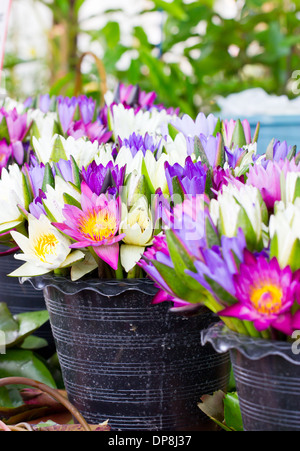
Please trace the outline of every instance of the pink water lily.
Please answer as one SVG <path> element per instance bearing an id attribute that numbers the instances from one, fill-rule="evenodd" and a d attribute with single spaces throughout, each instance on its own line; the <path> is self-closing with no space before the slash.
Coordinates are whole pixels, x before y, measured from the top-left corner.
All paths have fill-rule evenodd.
<path id="1" fill-rule="evenodd" d="M 276 258 L 269 260 L 261 255 L 257 257 L 247 251 L 246 250 L 244 263 L 240 267 L 240 272 L 234 276 L 236 292 L 237 303 L 230 306 L 218 313 L 222 317 L 234 317 L 248 321 L 252 321 L 259 332 L 272 327 L 290 336 L 293 330 L 291 309 L 294 303 L 297 291 L 299 287 L 299 281 L 295 279 L 290 267 L 281 269 Z"/>
<path id="2" fill-rule="evenodd" d="M 69 247 L 74 248 L 81 248 L 92 247 L 98 257 L 110 265 L 113 269 L 117 270 L 119 257 L 119 242 L 123 239 L 125 235 L 118 235 L 120 220 L 120 201 L 112 196 L 111 200 L 107 195 L 103 194 L 98 195 L 92 192 L 88 186 L 83 182 L 81 186 L 82 191 L 81 200 L 81 209 L 73 205 L 64 205 L 63 214 L 66 219 L 64 223 L 53 223 L 57 228 L 76 242 Z"/>

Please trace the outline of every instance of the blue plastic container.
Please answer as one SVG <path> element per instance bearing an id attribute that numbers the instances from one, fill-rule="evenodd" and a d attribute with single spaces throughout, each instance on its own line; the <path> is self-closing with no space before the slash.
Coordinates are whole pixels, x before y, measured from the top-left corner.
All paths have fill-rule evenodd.
<path id="1" fill-rule="evenodd" d="M 246 118 L 249 122 L 251 127 L 252 135 L 253 136 L 258 122 L 260 122 L 260 130 L 258 144 L 258 153 L 261 154 L 265 153 L 266 149 L 273 138 L 279 141 L 287 141 L 288 145 L 292 146 L 296 145 L 298 150 L 300 150 L 300 115 L 298 116 L 255 116 Z"/>

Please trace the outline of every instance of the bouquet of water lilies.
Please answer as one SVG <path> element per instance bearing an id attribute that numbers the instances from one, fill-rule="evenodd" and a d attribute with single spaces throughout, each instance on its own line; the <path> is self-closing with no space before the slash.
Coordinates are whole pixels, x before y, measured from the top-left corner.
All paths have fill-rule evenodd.
<path id="1" fill-rule="evenodd" d="M 106 93 L 105 106 L 97 107 L 95 101 L 85 96 L 51 98 L 47 95 L 20 105 L 7 99 L 1 110 L 0 145 L 1 167 L 0 192 L 0 243 L 24 263 L 9 276 L 25 278 L 52 273 L 69 277 L 74 281 L 84 277 L 115 278 L 138 278 L 150 276 L 160 290 L 153 302 L 172 301 L 175 310 L 195 310 L 204 305 L 219 315 L 231 329 L 249 335 L 271 337 L 290 336 L 300 325 L 300 262 L 299 258 L 300 202 L 299 153 L 285 142 L 272 141 L 265 151 L 257 152 L 259 125 L 252 137 L 248 121 L 222 120 L 211 114 L 207 117 L 201 112 L 195 119 L 155 102 L 157 94 L 141 92 L 139 88 L 120 84 L 115 93 Z M 26 122 L 17 138 L 10 132 L 10 115 Z"/>
<path id="2" fill-rule="evenodd" d="M 155 104 L 156 93 L 145 93 L 135 86 L 125 86 L 120 84 L 114 94 L 107 92 L 105 105 L 98 108 L 94 100 L 85 96 L 50 98 L 48 94 L 19 104 L 7 99 L 1 109 L 3 117 L 0 136 L 8 147 L 11 141 L 6 132 L 9 127 L 8 117 L 11 113 L 24 122 L 22 137 L 23 155 L 11 152 L 2 167 L 0 183 L 0 200 L 3 206 L 0 213 L 0 243 L 8 247 L 2 254 L 13 253 L 15 258 L 25 263 L 9 276 L 24 278 L 52 273 L 67 275 L 73 280 L 92 275 L 103 278 L 145 277 L 144 269 L 139 263 L 146 249 L 152 247 L 156 236 L 164 234 L 164 206 L 166 201 L 171 205 L 181 204 L 186 196 L 205 193 L 214 199 L 228 176 L 240 178 L 259 157 L 256 151 L 257 132 L 252 139 L 249 124 L 245 121 L 221 121 L 212 114 L 207 117 L 201 112 L 195 120 L 175 109 L 166 109 L 162 104 Z"/>
<path id="3" fill-rule="evenodd" d="M 276 142 L 271 144 L 268 150 L 258 162 L 251 164 L 242 178 L 229 176 L 215 198 L 209 198 L 205 195 L 191 196 L 182 203 L 170 209 L 166 204 L 164 213 L 165 227 L 164 234 L 155 238 L 153 246 L 146 251 L 140 264 L 160 288 L 154 302 L 173 301 L 175 310 L 194 310 L 204 305 L 217 314 L 230 330 L 255 337 L 288 341 L 295 331 L 300 329 L 300 166 L 296 150 Z"/>

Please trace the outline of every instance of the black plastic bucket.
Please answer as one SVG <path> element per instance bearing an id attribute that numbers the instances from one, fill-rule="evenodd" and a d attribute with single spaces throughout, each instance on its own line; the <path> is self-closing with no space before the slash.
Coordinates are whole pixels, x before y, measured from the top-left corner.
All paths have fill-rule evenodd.
<path id="1" fill-rule="evenodd" d="M 18 278 L 10 277 L 6 276 L 9 274 L 20 266 L 20 261 L 16 260 L 13 255 L 8 255 L 4 256 L 0 256 L 0 303 L 6 303 L 11 313 L 14 315 L 22 313 L 46 310 L 45 300 L 42 293 L 35 290 L 29 282 L 25 282 L 24 284 L 20 284 Z M 35 332 L 34 335 L 44 339 L 48 342 L 48 346 L 39 350 L 42 355 L 46 357 L 50 356 L 56 352 L 54 340 L 51 329 L 50 322 L 48 321 Z M 8 249 L 0 246 L 0 247 L 1 252 Z"/>
<path id="2" fill-rule="evenodd" d="M 212 430 L 216 427 L 200 410 L 197 405 L 202 395 L 211 394 L 219 389 L 226 390 L 230 373 L 230 362 L 228 354 L 220 355 L 209 345 L 202 347 L 199 341 L 200 331 L 216 320 L 212 314 L 206 310 L 196 317 L 187 317 L 169 312 L 170 306 L 166 303 L 159 305 L 150 305 L 156 290 L 152 281 L 148 280 L 80 282 L 70 282 L 66 279 L 41 277 L 31 281 L 39 289 L 43 288 L 66 390 L 70 400 L 89 423 L 96 424 L 108 420 L 112 430 L 182 431 L 197 430 Z"/>
<path id="3" fill-rule="evenodd" d="M 228 331 L 225 334 L 223 325 L 217 325 L 202 334 L 202 343 L 211 343 L 218 352 L 225 352 L 229 350 L 232 363 L 241 412 L 245 431 L 300 431 L 300 359 L 299 350 L 294 348 L 292 343 L 259 339 L 248 337 Z"/>

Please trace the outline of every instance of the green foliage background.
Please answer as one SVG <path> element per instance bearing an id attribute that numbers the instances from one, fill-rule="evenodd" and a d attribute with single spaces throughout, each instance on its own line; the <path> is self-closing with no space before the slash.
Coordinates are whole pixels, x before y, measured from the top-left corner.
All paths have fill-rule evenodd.
<path id="1" fill-rule="evenodd" d="M 45 88 L 55 95 L 59 94 L 70 95 L 74 94 L 75 68 L 79 57 L 78 46 L 78 38 L 81 32 L 88 35 L 91 42 L 97 41 L 101 44 L 103 51 L 103 61 L 107 75 L 111 78 L 130 84 L 139 84 L 142 89 L 149 91 L 154 90 L 159 93 L 159 101 L 168 106 L 180 107 L 181 111 L 193 115 L 201 110 L 208 113 L 217 109 L 215 99 L 216 95 L 226 96 L 231 93 L 258 86 L 264 88 L 268 93 L 283 94 L 293 97 L 291 86 L 293 72 L 300 69 L 300 0 L 245 0 L 238 17 L 231 19 L 225 19 L 214 10 L 215 0 L 188 1 L 176 0 L 171 1 L 153 0 L 148 2 L 148 7 L 140 13 L 144 16 L 150 14 L 154 11 L 160 11 L 163 25 L 161 46 L 152 45 L 144 29 L 140 26 L 135 26 L 132 31 L 131 41 L 129 45 L 123 45 L 121 26 L 116 20 L 112 19 L 113 10 L 105 11 L 106 25 L 100 29 L 85 30 L 79 19 L 79 12 L 85 0 L 35 0 L 49 7 L 53 14 L 53 24 L 63 24 L 65 31 L 66 54 L 63 59 L 67 63 L 63 74 L 61 74 L 61 39 L 53 38 L 51 44 L 52 54 L 44 60 L 51 68 L 51 75 Z M 88 74 L 84 74 L 84 92 L 97 96 L 99 86 L 97 69 L 94 65 Z M 125 53 L 133 50 L 135 55 L 126 70 L 118 70 L 117 63 Z M 11 74 L 18 61 L 13 59 L 13 55 L 7 55 L 5 63 Z M 182 48 L 181 60 L 171 59 L 175 48 Z M 8 83 L 10 94 L 16 91 L 13 83 Z M 184 70 L 182 64 L 188 68 L 188 72 Z"/>

